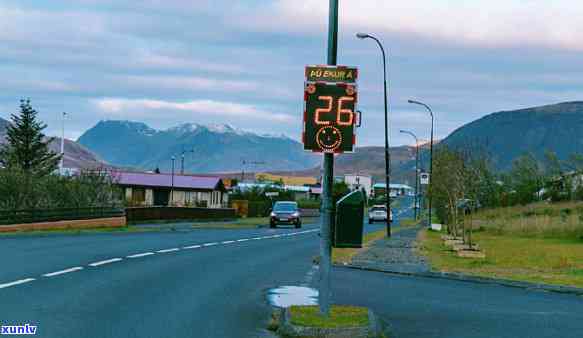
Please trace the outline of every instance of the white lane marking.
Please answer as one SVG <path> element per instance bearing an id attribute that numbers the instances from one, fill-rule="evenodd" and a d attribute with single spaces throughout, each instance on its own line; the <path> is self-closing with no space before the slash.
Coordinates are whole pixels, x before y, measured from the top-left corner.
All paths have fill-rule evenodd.
<path id="1" fill-rule="evenodd" d="M 248 241 L 251 239 L 238 239 L 237 242 L 243 242 Z"/>
<path id="2" fill-rule="evenodd" d="M 152 252 L 146 252 L 144 253 L 136 254 L 127 256 L 127 258 L 137 258 L 153 255 L 155 254 Z"/>
<path id="3" fill-rule="evenodd" d="M 178 251 L 181 249 L 177 248 L 169 248 L 171 249 L 166 249 L 155 251 L 158 253 L 165 253 Z"/>
<path id="4" fill-rule="evenodd" d="M 206 247 L 218 245 L 220 243 L 216 242 L 209 242 L 211 243 L 206 243 L 202 245 L 202 246 Z"/>
<path id="5" fill-rule="evenodd" d="M 191 246 L 186 246 L 181 249 L 194 249 L 201 248 L 201 245 L 193 245 Z"/>
<path id="6" fill-rule="evenodd" d="M 231 244 L 236 242 L 232 240 L 228 240 L 230 241 L 224 241 L 220 243 L 222 244 Z"/>
<path id="7" fill-rule="evenodd" d="M 107 260 L 91 263 L 90 262 L 89 266 L 95 267 L 99 266 L 116 262 L 121 261 L 122 261 L 122 258 L 114 258 L 112 259 Z"/>
<path id="8" fill-rule="evenodd" d="M 35 278 L 26 278 L 28 279 L 24 279 L 8 283 L 4 284 L 0 284 L 0 289 L 9 287 L 13 286 L 30 282 L 35 280 Z"/>
<path id="9" fill-rule="evenodd" d="M 71 268 L 63 270 L 50 273 L 44 274 L 41 276 L 47 277 L 51 277 L 60 275 L 72 272 L 78 271 L 83 269 L 83 267 L 74 267 L 72 268 Z"/>

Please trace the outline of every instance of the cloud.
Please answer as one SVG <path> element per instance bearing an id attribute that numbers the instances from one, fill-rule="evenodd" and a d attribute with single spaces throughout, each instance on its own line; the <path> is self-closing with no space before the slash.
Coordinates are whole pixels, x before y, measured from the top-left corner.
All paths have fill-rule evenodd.
<path id="1" fill-rule="evenodd" d="M 149 113 L 159 114 L 160 111 L 169 111 L 195 113 L 203 115 L 209 115 L 227 117 L 234 117 L 266 121 L 289 122 L 295 120 L 292 116 L 285 114 L 268 112 L 251 105 L 237 103 L 216 101 L 212 100 L 198 100 L 183 102 L 175 102 L 159 100 L 145 99 L 107 98 L 102 98 L 93 101 L 97 108 L 104 112 L 126 116 L 131 115 L 143 116 Z"/>
<path id="2" fill-rule="evenodd" d="M 340 5 L 340 19 L 343 31 L 354 31 L 363 30 L 380 35 L 391 34 L 404 34 L 431 39 L 445 40 L 450 43 L 468 45 L 478 47 L 504 47 L 537 46 L 573 50 L 583 50 L 583 21 L 579 19 L 583 16 L 583 2 L 569 0 L 529 0 L 454 1 L 450 0 L 433 1 L 423 0 L 360 0 L 358 1 L 342 1 Z M 328 2 L 319 0 L 278 0 L 258 13 L 255 19 L 238 22 L 243 26 L 249 23 L 254 29 L 269 30 L 287 29 L 292 32 L 306 34 L 320 34 L 327 24 Z"/>

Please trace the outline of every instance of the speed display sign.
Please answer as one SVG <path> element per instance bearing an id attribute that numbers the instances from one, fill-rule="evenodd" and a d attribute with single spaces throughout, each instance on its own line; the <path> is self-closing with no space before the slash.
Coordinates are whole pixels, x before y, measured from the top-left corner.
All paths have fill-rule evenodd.
<path id="1" fill-rule="evenodd" d="M 355 137 L 354 133 L 356 117 L 357 91 L 356 79 L 358 74 L 357 69 L 340 66 L 307 66 L 306 71 L 306 80 L 304 90 L 304 120 L 303 139 L 304 149 L 318 152 L 335 153 L 352 152 L 355 142 Z"/>

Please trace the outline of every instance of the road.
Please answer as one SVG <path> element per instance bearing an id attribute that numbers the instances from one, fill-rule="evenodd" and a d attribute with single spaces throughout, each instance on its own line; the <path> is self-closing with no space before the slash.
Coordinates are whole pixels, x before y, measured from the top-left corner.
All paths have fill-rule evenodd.
<path id="1" fill-rule="evenodd" d="M 269 335 L 264 329 L 270 310 L 266 300 L 266 290 L 277 286 L 311 284 L 312 259 L 318 251 L 317 225 L 307 224 L 301 229 L 196 230 L 181 232 L 39 236 L 0 238 L 0 325 L 32 324 L 38 326 L 38 337 L 261 337 Z M 380 273 L 333 269 L 334 301 L 338 303 L 354 303 L 370 306 L 393 324 L 399 337 L 523 337 L 583 337 L 583 304 L 581 298 L 484 285 L 432 279 L 400 277 Z M 403 217 L 408 215 L 407 203 L 402 203 L 401 209 L 395 212 Z M 384 225 L 376 224 L 366 229 L 383 229 Z"/>

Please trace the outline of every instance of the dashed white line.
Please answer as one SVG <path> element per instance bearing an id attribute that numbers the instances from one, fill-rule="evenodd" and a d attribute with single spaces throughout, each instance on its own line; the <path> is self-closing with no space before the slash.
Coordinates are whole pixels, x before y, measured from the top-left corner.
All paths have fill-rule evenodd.
<path id="1" fill-rule="evenodd" d="M 90 262 L 89 266 L 95 267 L 99 266 L 116 262 L 122 261 L 122 258 L 115 258 L 107 260 L 91 263 Z"/>
<path id="2" fill-rule="evenodd" d="M 158 253 L 166 253 L 178 251 L 181 249 L 178 248 L 169 248 L 171 249 L 166 249 L 155 251 Z"/>
<path id="3" fill-rule="evenodd" d="M 319 229 L 313 229 L 304 231 L 267 236 L 248 238 L 218 242 L 211 242 L 198 245 L 194 245 L 182 247 L 182 249 L 198 249 L 196 248 L 215 246 L 221 244 L 231 244 L 237 242 L 243 242 L 253 240 L 258 240 L 276 238 L 291 236 L 319 231 Z M 75 267 L 41 275 L 47 277 L 51 277 L 65 274 L 77 271 L 83 270 L 83 267 Z M 0 289 L 18 285 L 34 281 L 36 278 L 25 278 L 27 279 L 18 280 L 10 283 L 0 284 Z M 122 261 L 124 258 L 114 258 L 106 260 L 91 263 L 87 266 L 95 267 L 116 262 Z M 146 252 L 142 253 L 125 256 L 127 258 L 136 258 L 154 255 L 156 254 L 153 252 Z M 181 250 L 180 248 L 172 248 L 155 251 L 158 253 L 162 253 L 173 252 Z"/>
<path id="4" fill-rule="evenodd" d="M 83 269 L 83 267 L 75 267 L 71 268 L 59 271 L 44 274 L 41 276 L 47 277 L 51 277 L 60 275 L 73 272 L 78 271 Z"/>
<path id="5" fill-rule="evenodd" d="M 30 282 L 35 280 L 35 278 L 26 278 L 28 279 L 24 279 L 8 283 L 4 284 L 0 284 L 0 289 L 9 287 L 26 283 Z"/>
<path id="6" fill-rule="evenodd" d="M 155 254 L 152 252 L 146 252 L 144 253 L 136 254 L 127 256 L 127 258 L 137 258 L 153 255 Z"/>
<path id="7" fill-rule="evenodd" d="M 194 249 L 201 248 L 201 245 L 193 245 L 191 246 L 186 246 L 181 249 Z"/>

